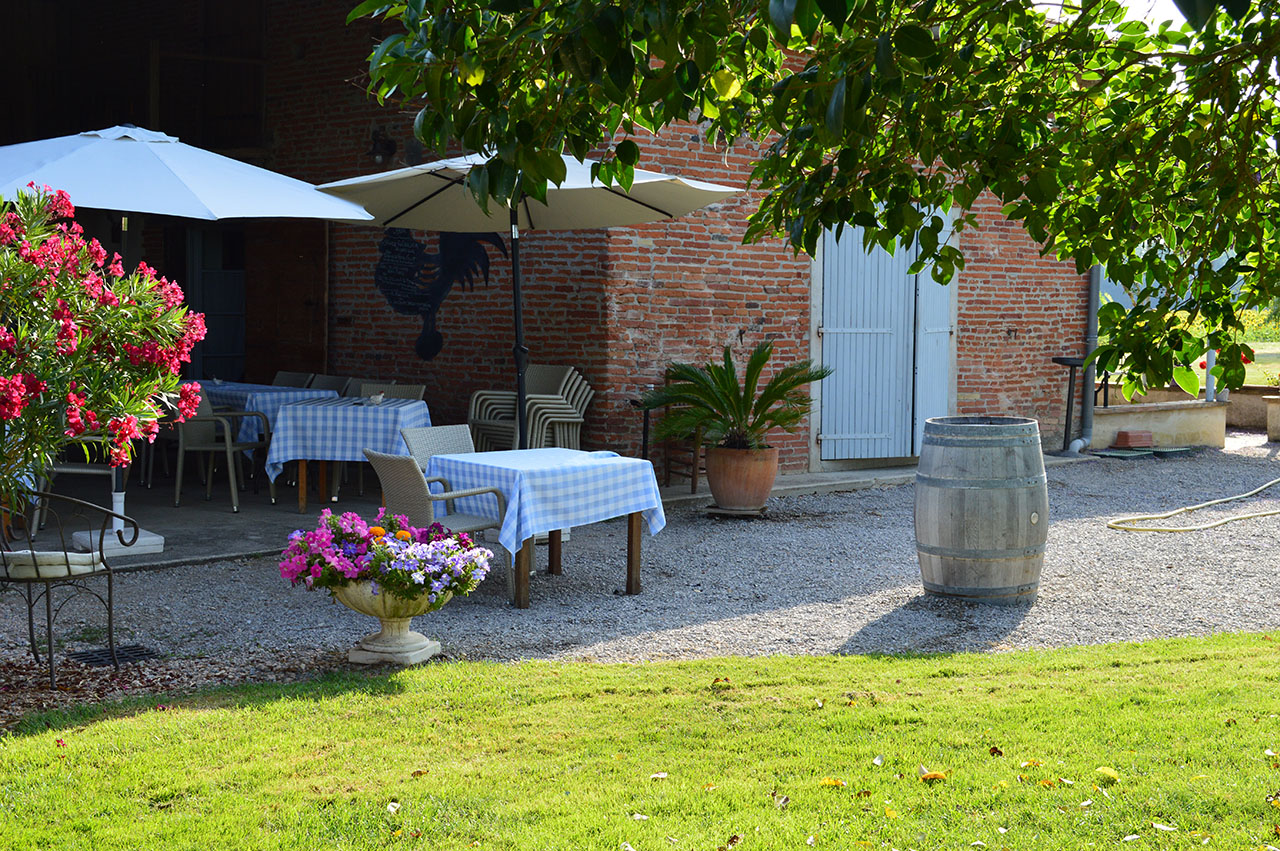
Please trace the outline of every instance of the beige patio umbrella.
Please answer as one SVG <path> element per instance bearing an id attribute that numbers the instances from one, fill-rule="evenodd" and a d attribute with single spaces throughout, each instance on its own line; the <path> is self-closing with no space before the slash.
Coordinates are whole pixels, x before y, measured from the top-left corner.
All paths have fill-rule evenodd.
<path id="1" fill-rule="evenodd" d="M 740 189 L 656 172 L 636 169 L 630 191 L 591 179 L 591 161 L 583 162 L 564 156 L 566 178 L 558 185 L 548 185 L 545 204 L 524 197 L 506 211 L 510 227 L 515 341 L 514 354 L 517 376 L 517 412 L 520 448 L 527 447 L 525 371 L 528 351 L 523 340 L 519 253 L 519 229 L 572 230 L 631 226 L 675 218 L 739 193 Z M 469 155 L 320 185 L 319 189 L 355 202 L 370 212 L 381 226 L 443 232 L 490 232 L 501 228 L 501 219 L 483 211 L 465 184 L 469 171 L 490 161 L 486 155 Z"/>

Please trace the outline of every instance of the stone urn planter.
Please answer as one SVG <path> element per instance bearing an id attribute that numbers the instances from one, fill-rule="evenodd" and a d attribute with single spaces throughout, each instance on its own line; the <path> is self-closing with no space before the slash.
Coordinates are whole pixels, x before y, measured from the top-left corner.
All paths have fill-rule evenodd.
<path id="1" fill-rule="evenodd" d="M 707 482 L 718 508 L 728 511 L 758 512 L 763 509 L 769 497 L 778 472 L 779 452 L 777 448 L 748 449 L 735 449 L 720 447 L 707 448 L 705 458 Z"/>
<path id="2" fill-rule="evenodd" d="M 335 598 L 352 610 L 377 618 L 381 624 L 381 630 L 366 636 L 348 654 L 349 661 L 360 664 L 394 663 L 404 665 L 416 664 L 440 653 L 441 647 L 438 642 L 410 629 L 410 622 L 413 617 L 437 610 L 451 599 L 452 593 L 446 592 L 431 603 L 426 594 L 408 600 L 383 592 L 375 594 L 370 581 L 359 581 L 333 589 Z"/>

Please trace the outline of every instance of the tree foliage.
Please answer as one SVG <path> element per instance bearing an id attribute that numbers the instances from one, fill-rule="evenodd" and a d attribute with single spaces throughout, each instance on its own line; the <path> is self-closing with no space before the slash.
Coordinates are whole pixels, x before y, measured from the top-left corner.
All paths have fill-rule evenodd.
<path id="1" fill-rule="evenodd" d="M 1234 0 L 1221 12 L 1204 0 L 1204 29 L 1130 21 L 1117 0 L 1095 0 L 1045 11 L 1024 0 L 631 0 L 411 0 L 391 6 L 372 0 L 353 10 L 401 24 L 370 55 L 370 91 L 416 111 L 416 135 L 442 153 L 458 147 L 493 153 L 487 168 L 473 171 L 469 185 L 479 202 L 505 204 L 518 193 L 538 198 L 563 175 L 558 154 L 605 151 L 600 177 L 626 187 L 648 136 L 676 122 L 695 121 L 710 145 L 759 144 L 752 181 L 768 193 L 751 219 L 747 239 L 783 234 L 796 249 L 812 253 L 823 230 L 857 225 L 867 246 L 920 245 L 918 267 L 946 283 L 965 262 L 943 234 L 950 214 L 958 231 L 977 224 L 972 211 L 981 193 L 990 192 L 1048 255 L 1072 260 L 1081 274 L 1097 262 L 1134 297 L 1134 308 L 1106 305 L 1100 316 L 1104 344 L 1095 352 L 1100 367 L 1125 373 L 1129 390 L 1166 382 L 1210 347 L 1222 350 L 1222 381 L 1241 383 L 1240 312 L 1276 296 L 1276 154 L 1280 29 L 1270 4 L 1252 8 Z M 1206 339 L 1188 333 L 1194 321 L 1211 329 Z"/>

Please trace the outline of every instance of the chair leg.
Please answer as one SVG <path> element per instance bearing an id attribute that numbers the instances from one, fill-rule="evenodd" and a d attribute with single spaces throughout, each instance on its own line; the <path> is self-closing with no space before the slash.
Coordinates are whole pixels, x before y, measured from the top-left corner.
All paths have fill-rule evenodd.
<path id="1" fill-rule="evenodd" d="M 51 689 L 56 688 L 56 684 L 53 653 L 54 633 L 53 620 L 52 595 L 52 585 L 47 582 L 45 588 L 47 660 Z"/>
<path id="2" fill-rule="evenodd" d="M 118 672 L 120 665 L 116 653 L 114 638 L 114 618 L 113 595 L 113 575 L 109 570 L 107 573 L 107 614 L 108 646 L 114 667 Z"/>
<path id="3" fill-rule="evenodd" d="M 226 460 L 230 482 L 230 488 L 233 513 L 238 513 L 239 509 L 238 494 L 238 489 L 239 485 L 237 481 L 236 470 L 236 465 L 234 456 L 235 452 L 228 441 L 225 447 Z"/>
<path id="4" fill-rule="evenodd" d="M 34 609 L 35 601 L 32 595 L 32 584 L 28 583 L 24 585 L 24 591 L 26 599 L 28 615 L 28 628 L 30 649 L 33 655 L 34 660 L 37 666 L 40 662 L 35 636 L 34 627 Z"/>
<path id="5" fill-rule="evenodd" d="M 212 495 L 213 479 L 213 475 L 216 457 L 214 452 L 207 452 L 207 470 L 205 480 L 206 491 L 205 500 L 210 502 Z M 229 469 L 228 473 L 234 483 L 234 477 Z"/>
<path id="6" fill-rule="evenodd" d="M 174 501 L 175 507 L 179 507 L 182 488 L 185 453 L 184 449 L 180 445 L 177 455 L 175 485 L 175 496 Z"/>

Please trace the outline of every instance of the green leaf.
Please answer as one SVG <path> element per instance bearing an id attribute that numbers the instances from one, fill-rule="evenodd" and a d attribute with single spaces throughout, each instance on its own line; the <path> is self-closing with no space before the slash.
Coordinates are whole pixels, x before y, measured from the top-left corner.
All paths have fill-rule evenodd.
<path id="1" fill-rule="evenodd" d="M 721 69 L 711 76 L 712 87 L 721 100 L 731 100 L 737 98 L 742 89 L 741 83 L 732 71 L 725 69 Z"/>
<path id="2" fill-rule="evenodd" d="M 888 80 L 900 76 L 899 72 L 894 63 L 892 38 L 889 33 L 882 33 L 877 40 L 875 59 L 875 66 L 880 75 Z"/>
<path id="3" fill-rule="evenodd" d="M 846 78 L 842 77 L 834 83 L 827 107 L 825 118 L 825 126 L 828 133 L 835 138 L 840 138 L 844 127 L 846 87 Z"/>
<path id="4" fill-rule="evenodd" d="M 619 161 L 628 166 L 635 166 L 639 159 L 640 153 L 639 147 L 635 142 L 630 139 L 624 139 L 615 146 L 615 152 Z"/>
<path id="5" fill-rule="evenodd" d="M 898 50 L 906 56 L 917 58 L 926 58 L 937 52 L 937 45 L 930 30 L 916 24 L 907 23 L 901 26 L 894 35 L 893 41 Z"/>
<path id="6" fill-rule="evenodd" d="M 844 24 L 849 17 L 850 7 L 849 0 L 815 0 L 816 5 L 827 20 L 838 27 Z"/>
<path id="7" fill-rule="evenodd" d="M 1173 378 L 1180 388 L 1190 395 L 1194 397 L 1198 396 L 1200 389 L 1200 383 L 1198 373 L 1189 367 L 1185 366 L 1176 366 L 1173 371 Z"/>
<path id="8" fill-rule="evenodd" d="M 770 22 L 779 41 L 785 44 L 790 40 L 791 30 L 795 15 L 797 0 L 770 0 L 768 9 Z"/>
<path id="9" fill-rule="evenodd" d="M 347 16 L 346 23 L 349 24 L 358 19 L 372 14 L 381 10 L 389 8 L 392 4 L 382 0 L 364 0 L 351 11 Z"/>

